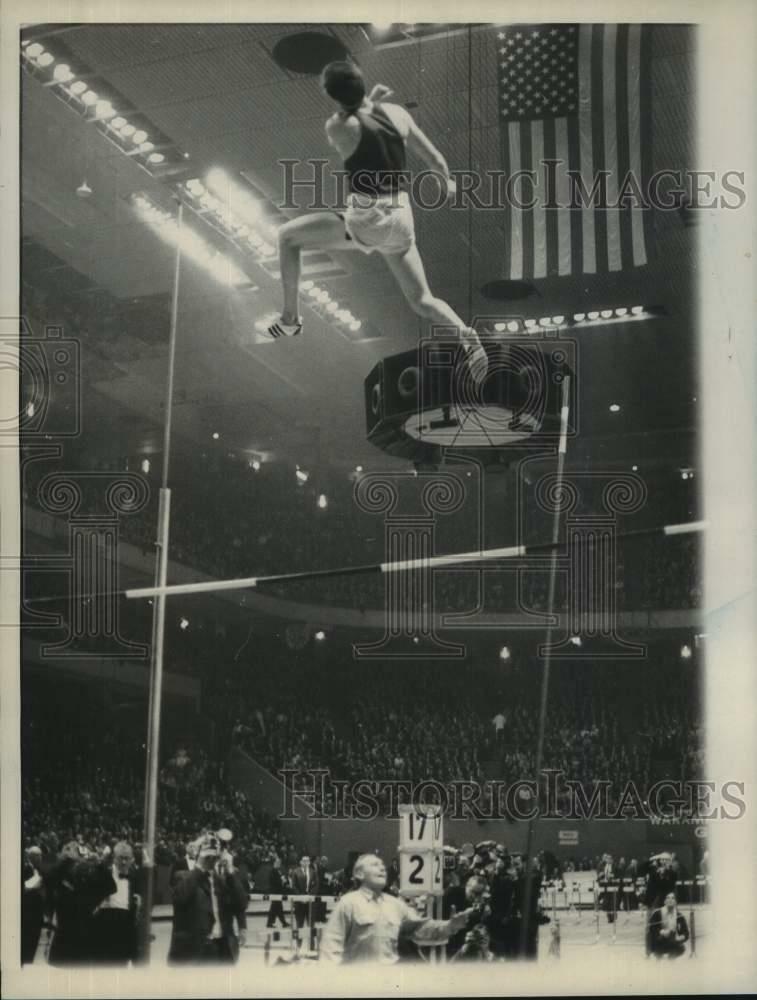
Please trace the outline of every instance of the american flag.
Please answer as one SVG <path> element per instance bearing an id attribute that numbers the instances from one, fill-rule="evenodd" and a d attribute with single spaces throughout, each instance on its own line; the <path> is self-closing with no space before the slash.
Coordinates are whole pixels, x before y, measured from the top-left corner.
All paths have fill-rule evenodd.
<path id="1" fill-rule="evenodd" d="M 651 212 L 638 204 L 650 171 L 651 139 L 648 27 L 636 24 L 545 24 L 496 28 L 499 116 L 503 169 L 509 178 L 519 171 L 536 171 L 535 181 L 510 182 L 518 204 L 506 206 L 505 274 L 512 280 L 581 273 L 590 274 L 620 270 L 645 264 L 652 250 Z M 606 208 L 599 199 L 583 208 L 580 191 L 590 193 L 597 179 L 606 184 Z M 616 204 L 625 193 L 626 205 Z"/>

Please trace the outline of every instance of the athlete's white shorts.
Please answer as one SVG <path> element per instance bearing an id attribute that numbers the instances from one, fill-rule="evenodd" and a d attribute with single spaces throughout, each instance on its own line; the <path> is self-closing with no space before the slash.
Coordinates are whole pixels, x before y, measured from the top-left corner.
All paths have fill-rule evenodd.
<path id="1" fill-rule="evenodd" d="M 415 230 L 411 202 L 407 192 L 402 191 L 383 196 L 373 197 L 351 193 L 348 197 L 348 205 L 345 213 L 341 215 L 347 232 L 356 247 L 366 253 L 397 254 L 406 252 L 415 242 Z"/>

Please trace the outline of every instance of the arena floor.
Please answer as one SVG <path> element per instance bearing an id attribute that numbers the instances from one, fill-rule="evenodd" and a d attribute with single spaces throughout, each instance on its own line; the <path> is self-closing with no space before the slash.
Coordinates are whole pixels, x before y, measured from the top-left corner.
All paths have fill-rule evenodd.
<path id="1" fill-rule="evenodd" d="M 568 911 L 557 914 L 559 930 L 559 958 L 555 951 L 554 922 L 540 927 L 539 959 L 552 961 L 591 960 L 592 955 L 605 957 L 621 949 L 626 960 L 636 951 L 640 962 L 646 962 L 644 941 L 645 911 L 638 910 L 620 914 L 614 924 L 609 922 L 605 914 L 600 912 L 598 921 L 593 911 L 588 910 L 581 912 Z M 266 958 L 264 946 L 267 934 L 264 915 L 248 915 L 247 946 L 240 951 L 240 965 L 264 965 Z M 708 933 L 711 910 L 709 904 L 699 904 L 682 910 L 689 924 L 694 913 L 695 955 L 706 959 Z M 162 919 L 153 923 L 154 942 L 152 948 L 153 962 L 161 964 L 166 961 L 170 939 L 171 921 Z M 290 932 L 281 930 L 279 942 L 272 941 L 268 964 L 273 965 L 277 958 L 288 959 L 293 955 Z M 304 951 L 303 957 L 317 958 L 314 954 Z M 686 957 L 693 957 L 689 941 Z"/>

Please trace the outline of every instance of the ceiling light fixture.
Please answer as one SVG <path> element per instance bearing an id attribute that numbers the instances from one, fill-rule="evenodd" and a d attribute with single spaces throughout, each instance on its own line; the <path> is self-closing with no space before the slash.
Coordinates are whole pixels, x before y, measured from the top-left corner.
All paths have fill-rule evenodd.
<path id="1" fill-rule="evenodd" d="M 101 120 L 107 120 L 113 118 L 117 113 L 110 102 L 106 100 L 98 100 L 95 105 L 95 117 Z"/>
<path id="2" fill-rule="evenodd" d="M 53 73 L 53 79 L 57 82 L 62 83 L 66 83 L 74 79 L 74 75 L 70 68 L 70 66 L 66 64 L 57 64 Z"/>

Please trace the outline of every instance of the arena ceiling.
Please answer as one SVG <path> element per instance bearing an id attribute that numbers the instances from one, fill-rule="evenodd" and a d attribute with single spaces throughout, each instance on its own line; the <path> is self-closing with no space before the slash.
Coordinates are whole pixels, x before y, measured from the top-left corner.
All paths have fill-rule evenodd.
<path id="1" fill-rule="evenodd" d="M 365 336 L 357 342 L 346 339 L 312 313 L 306 313 L 306 334 L 289 342 L 251 347 L 254 319 L 279 305 L 278 281 L 253 261 L 250 272 L 259 290 L 232 293 L 186 264 L 180 305 L 176 383 L 182 402 L 174 414 L 177 442 L 194 449 L 218 430 L 229 448 L 270 451 L 297 461 L 311 458 L 315 446 L 324 461 L 379 465 L 389 461 L 365 442 L 363 378 L 380 358 L 413 346 L 419 327 L 381 262 L 355 254 L 331 254 L 340 270 L 318 281 L 364 320 Z M 328 157 L 322 124 L 330 109 L 314 78 L 281 69 L 271 54 L 279 39 L 314 26 L 291 24 L 201 25 L 122 25 L 52 26 L 29 29 L 28 37 L 64 45 L 186 152 L 196 177 L 215 165 L 246 176 L 276 204 L 282 195 L 281 158 Z M 695 372 L 696 231 L 671 212 L 657 214 L 656 259 L 645 267 L 612 276 L 578 276 L 540 281 L 531 301 L 507 303 L 508 312 L 537 315 L 639 303 L 663 306 L 668 315 L 645 322 L 580 332 L 582 433 L 570 460 L 621 464 L 641 459 L 679 465 L 694 464 L 697 414 Z M 170 209 L 172 180 L 153 179 L 56 98 L 50 87 L 22 75 L 22 238 L 30 248 L 44 248 L 99 287 L 124 300 L 170 294 L 173 264 L 171 251 L 146 229 L 126 201 L 137 190 Z M 494 34 L 487 30 L 445 34 L 395 47 L 375 48 L 361 25 L 335 25 L 316 29 L 336 37 L 359 59 L 370 82 L 387 82 L 443 151 L 453 169 L 499 167 Z M 117 355 L 85 359 L 86 423 L 121 444 L 121 453 L 160 446 L 167 330 L 152 331 Z M 496 314 L 498 307 L 478 291 L 484 283 L 500 278 L 504 230 L 498 213 L 483 213 L 470 232 L 449 210 L 417 214 L 418 236 L 432 287 L 463 314 Z M 662 25 L 653 30 L 652 95 L 655 168 L 695 167 L 694 29 Z M 84 201 L 74 193 L 85 176 L 94 194 Z M 620 402 L 620 414 L 609 414 L 610 402 Z"/>

